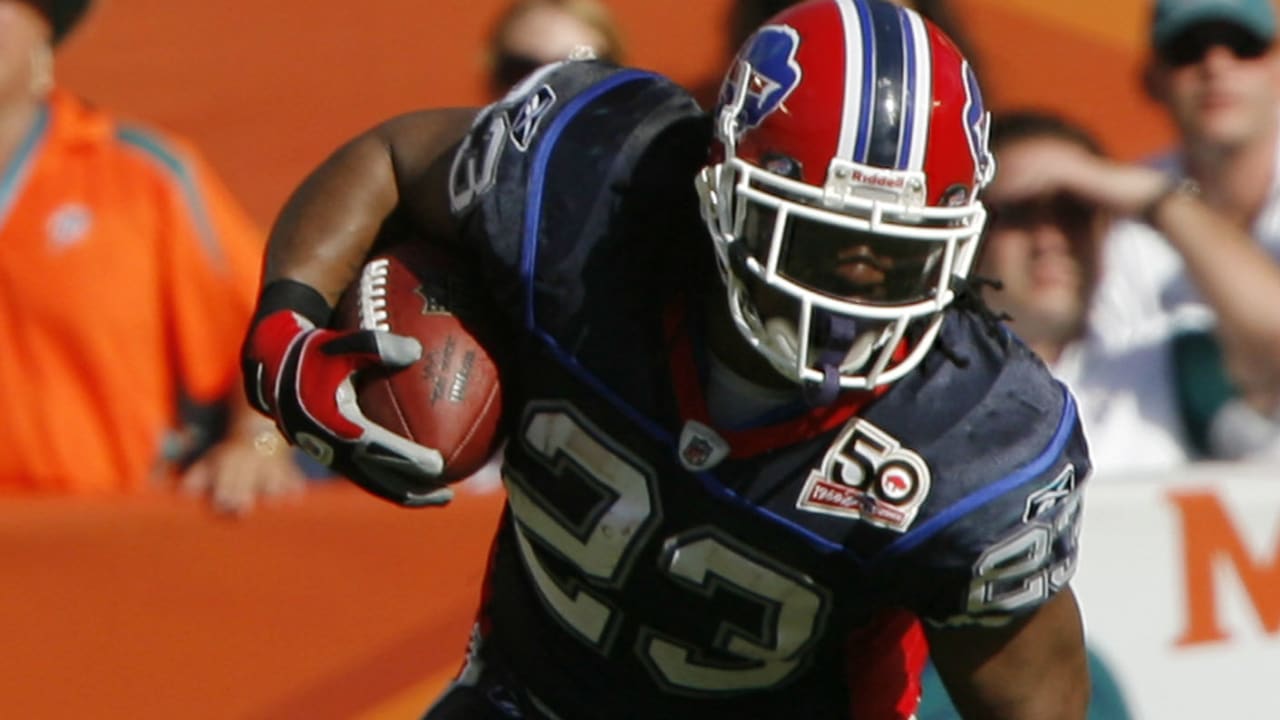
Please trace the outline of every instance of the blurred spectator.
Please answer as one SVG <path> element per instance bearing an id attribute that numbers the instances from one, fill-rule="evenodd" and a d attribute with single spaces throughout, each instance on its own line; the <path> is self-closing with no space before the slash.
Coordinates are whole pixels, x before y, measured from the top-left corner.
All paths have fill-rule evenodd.
<path id="1" fill-rule="evenodd" d="M 616 63 L 622 60 L 621 36 L 606 8 L 594 0 L 517 0 L 504 11 L 495 24 L 489 38 L 489 87 L 491 97 L 497 98 L 535 69 L 550 62 L 565 59 L 579 47 L 590 48 L 598 58 Z"/>
<path id="2" fill-rule="evenodd" d="M 1105 247 L 1108 270 L 1098 290 L 1092 323 L 1095 331 L 1109 342 L 1122 344 L 1160 332 L 1174 331 L 1174 375 L 1190 442 L 1203 454 L 1231 458 L 1272 453 L 1277 444 L 1275 416 L 1280 409 L 1280 292 L 1280 172 L 1280 55 L 1275 50 L 1276 16 L 1270 0 L 1158 0 L 1150 24 L 1153 55 L 1144 75 L 1146 89 L 1168 112 L 1180 133 L 1181 147 L 1149 166 L 1125 166 L 1077 153 L 1059 153 L 1041 163 L 1039 183 L 1065 190 L 1128 218 L 1117 223 Z"/>
<path id="3" fill-rule="evenodd" d="M 782 10 L 796 4 L 802 0 L 734 0 L 730 4 L 725 30 L 725 53 L 732 53 L 744 45 L 749 35 Z M 931 21 L 950 37 L 972 65 L 977 65 L 975 50 L 964 31 L 951 11 L 948 0 L 888 0 L 895 4 L 912 9 Z M 695 84 L 690 91 L 704 108 L 714 107 L 717 100 L 724 68 L 717 68 L 712 77 Z M 731 56 L 725 59 L 725 67 L 733 60 Z"/>
<path id="4" fill-rule="evenodd" d="M 5 169 L 0 191 L 4 277 L 0 319 L 7 342 L 0 360 L 0 389 L 7 403 L 0 420 L 0 491 L 55 494 L 135 492 L 182 476 L 188 490 L 210 492 L 217 507 L 230 511 L 247 511 L 259 494 L 294 491 L 302 479 L 274 428 L 250 411 L 239 390 L 237 352 L 256 289 L 263 239 L 203 161 L 183 142 L 125 123 L 55 86 L 53 50 L 84 13 L 88 0 L 0 0 L 0 153 Z"/>
<path id="5" fill-rule="evenodd" d="M 1001 281 L 1003 288 L 987 295 L 989 306 L 1010 316 L 1010 327 L 1074 390 L 1096 467 L 1104 475 L 1120 470 L 1169 468 L 1187 462 L 1190 457 L 1174 390 L 1168 333 L 1155 328 L 1144 338 L 1134 337 L 1122 347 L 1108 347 L 1089 325 L 1089 310 L 1101 271 L 1100 249 L 1113 220 L 1106 208 L 1045 181 L 1045 166 L 1064 157 L 1104 158 L 1099 143 L 1083 129 L 1055 115 L 1032 112 L 1018 112 L 995 116 L 991 140 L 998 173 L 983 194 L 989 214 L 978 273 Z"/>

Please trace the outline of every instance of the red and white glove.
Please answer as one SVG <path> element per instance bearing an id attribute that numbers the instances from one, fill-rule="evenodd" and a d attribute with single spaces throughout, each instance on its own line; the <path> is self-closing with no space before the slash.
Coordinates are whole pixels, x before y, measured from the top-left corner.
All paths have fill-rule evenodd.
<path id="1" fill-rule="evenodd" d="M 380 366 L 394 368 L 409 366 L 421 356 L 421 346 L 415 339 L 382 331 L 341 331 L 322 328 L 329 313 L 328 305 L 314 288 L 286 279 L 274 282 L 264 290 L 259 310 L 243 348 L 242 361 L 246 393 L 253 406 L 274 420 L 285 437 L 319 462 L 345 476 L 375 495 L 402 505 L 416 507 L 449 503 L 453 491 L 438 480 L 444 462 L 439 452 L 413 442 L 369 420 L 359 408 L 352 379 L 356 372 Z"/>

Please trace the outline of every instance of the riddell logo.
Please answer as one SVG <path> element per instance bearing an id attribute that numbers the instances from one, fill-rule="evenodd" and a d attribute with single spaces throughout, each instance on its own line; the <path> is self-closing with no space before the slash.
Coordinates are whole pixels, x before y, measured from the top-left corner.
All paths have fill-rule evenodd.
<path id="1" fill-rule="evenodd" d="M 894 189 L 902 189 L 905 185 L 905 178 L 901 176 L 884 173 L 870 173 L 857 169 L 852 169 L 850 178 L 852 182 L 878 187 Z"/>

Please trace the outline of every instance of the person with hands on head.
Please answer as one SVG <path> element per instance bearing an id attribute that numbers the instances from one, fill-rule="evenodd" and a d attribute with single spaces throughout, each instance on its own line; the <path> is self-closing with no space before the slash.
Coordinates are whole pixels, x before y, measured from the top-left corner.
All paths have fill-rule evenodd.
<path id="1" fill-rule="evenodd" d="M 1107 162 L 1102 146 L 1084 128 L 1054 114 L 1024 110 L 996 114 L 990 142 L 1001 171 L 983 193 L 988 216 L 977 272 L 1000 283 L 997 290 L 985 294 L 991 308 L 1008 316 L 1008 326 L 1070 387 L 1077 398 L 1096 470 L 1107 478 L 1120 479 L 1124 473 L 1172 469 L 1190 462 L 1194 453 L 1187 438 L 1176 392 L 1170 330 L 1157 326 L 1137 330 L 1122 344 L 1111 344 L 1092 326 L 1091 313 L 1097 288 L 1107 273 L 1125 270 L 1104 265 L 1103 245 L 1115 221 L 1112 209 L 1052 180 L 1052 176 L 1075 163 Z"/>
<path id="2" fill-rule="evenodd" d="M 6 167 L 0 233 L 6 250 L 0 262 L 6 293 L 0 303 L 0 323 L 8 341 L 0 363 L 0 386 L 9 408 L 0 424 L 6 452 L 0 454 L 0 492 L 49 495 L 130 494 L 174 486 L 208 496 L 217 510 L 244 514 L 261 498 L 297 493 L 305 480 L 284 440 L 242 397 L 235 348 L 250 318 L 264 239 L 198 152 L 179 138 L 120 120 L 113 112 L 91 105 L 55 82 L 54 53 L 90 7 L 86 0 L 0 0 L 0 155 Z"/>
<path id="3" fill-rule="evenodd" d="M 660 74 L 577 59 L 542 68 L 485 110 L 437 109 L 397 117 L 347 143 L 312 173 L 289 199 L 272 233 L 257 318 L 245 344 L 246 379 L 287 435 L 376 494 L 412 506 L 435 485 L 427 448 L 394 448 L 344 403 L 351 374 L 374 354 L 398 362 L 383 336 L 326 330 L 332 308 L 391 218 L 414 225 L 420 241 L 442 243 L 478 262 L 511 345 L 500 362 L 507 441 L 501 471 L 507 499 L 486 570 L 486 587 L 465 665 L 426 718 L 909 718 L 918 703 L 926 643 L 959 710 L 973 718 L 1081 718 L 1089 692 L 1079 608 L 1071 591 L 1082 497 L 1091 465 L 1071 394 L 999 322 L 966 282 L 986 215 L 978 195 L 993 173 L 983 101 L 970 66 L 946 36 L 917 13 L 880 0 L 810 0 L 780 12 L 747 39 L 726 75 L 717 109 L 708 117 L 686 91 Z M 395 454 L 413 474 L 393 478 L 363 459 Z"/>
<path id="4" fill-rule="evenodd" d="M 1119 346 L 1166 330 L 1173 333 L 1174 370 L 1191 443 L 1204 455 L 1234 459 L 1280 451 L 1280 315 L 1268 309 L 1280 306 L 1280 172 L 1280 56 L 1275 47 L 1276 17 L 1271 0 L 1160 0 L 1153 5 L 1150 58 L 1144 74 L 1145 90 L 1166 109 L 1180 136 L 1180 146 L 1149 164 L 1126 165 L 1068 148 L 1043 159 L 1033 171 L 1045 192 L 1058 187 L 1109 210 L 1118 218 L 1104 246 L 1106 271 L 1098 288 L 1091 323 L 1098 335 Z M 1216 388 L 1211 399 L 1197 399 L 1209 387 Z"/>

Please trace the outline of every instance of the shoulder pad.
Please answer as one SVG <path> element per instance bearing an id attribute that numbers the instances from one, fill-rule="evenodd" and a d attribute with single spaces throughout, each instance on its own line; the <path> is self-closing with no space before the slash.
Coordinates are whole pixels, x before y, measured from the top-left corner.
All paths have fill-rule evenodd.
<path id="1" fill-rule="evenodd" d="M 566 61 L 544 67 L 515 87 L 507 96 L 482 110 L 454 157 L 449 186 L 451 208 L 456 215 L 466 215 L 489 194 L 521 189 L 542 179 L 549 157 L 569 134 L 578 153 L 593 146 L 618 152 L 626 139 L 640 129 L 654 134 L 677 120 L 701 113 L 696 103 L 688 93 L 664 77 L 651 72 L 622 68 L 598 61 Z"/>
<path id="2" fill-rule="evenodd" d="M 924 618 L 937 623 L 992 623 L 1038 606 L 1066 584 L 1074 570 L 1081 489 L 1092 467 L 1072 394 L 1049 374 L 1042 362 L 1006 330 L 965 312 L 950 313 L 939 342 L 949 344 L 946 354 L 935 350 L 924 364 L 865 413 L 865 418 L 923 459 L 929 490 L 909 531 L 884 547 L 875 564 L 925 570 L 918 577 L 908 571 L 900 578 L 907 585 L 927 584 L 908 591 L 911 597 L 930 600 L 915 608 Z"/>
<path id="3" fill-rule="evenodd" d="M 693 175 L 705 159 L 708 135 L 704 114 L 687 91 L 658 74 L 591 61 L 569 61 L 543 69 L 481 115 L 454 157 L 449 190 L 452 207 L 463 233 L 461 241 L 479 250 L 502 306 L 549 332 L 581 326 L 587 261 L 592 258 L 626 258 L 626 254 L 595 251 L 609 243 L 624 243 L 633 234 L 616 227 L 629 217 L 619 209 L 641 195 L 655 205 L 671 192 L 694 210 L 692 227 L 698 227 Z M 614 268 L 603 268 L 595 275 L 611 275 Z M 533 305 L 550 310 L 535 313 Z"/>

